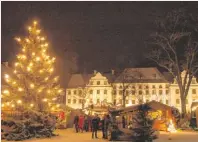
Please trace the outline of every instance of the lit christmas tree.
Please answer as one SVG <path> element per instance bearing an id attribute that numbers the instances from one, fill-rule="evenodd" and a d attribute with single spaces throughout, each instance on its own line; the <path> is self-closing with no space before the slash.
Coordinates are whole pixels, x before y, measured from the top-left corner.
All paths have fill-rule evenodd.
<path id="1" fill-rule="evenodd" d="M 58 76 L 53 76 L 54 68 L 55 57 L 51 57 L 47 55 L 48 43 L 46 42 L 46 38 L 41 35 L 41 31 L 38 27 L 37 21 L 34 21 L 32 26 L 28 27 L 28 36 L 22 39 L 17 37 L 16 39 L 21 47 L 21 52 L 17 56 L 17 60 L 14 66 L 13 74 L 4 74 L 4 77 L 7 84 L 5 88 L 2 91 L 2 107 L 7 109 L 12 108 L 19 110 L 33 109 L 39 111 L 53 111 L 61 105 L 55 103 L 58 97 L 62 91 L 59 86 L 57 82 L 58 80 Z"/>

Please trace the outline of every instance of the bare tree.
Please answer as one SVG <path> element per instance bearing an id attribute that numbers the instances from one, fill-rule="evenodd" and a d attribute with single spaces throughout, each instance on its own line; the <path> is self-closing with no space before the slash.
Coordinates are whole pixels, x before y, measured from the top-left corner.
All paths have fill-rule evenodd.
<path id="1" fill-rule="evenodd" d="M 151 36 L 152 38 L 152 48 L 147 49 L 151 51 L 146 56 L 157 64 L 161 67 L 167 70 L 176 80 L 179 87 L 180 92 L 181 106 L 182 114 L 185 115 L 186 113 L 186 98 L 188 94 L 191 81 L 194 75 L 198 73 L 198 43 L 197 39 L 198 35 L 198 17 L 195 17 L 191 14 L 184 10 L 176 10 L 178 11 L 173 11 L 167 14 L 164 18 L 157 21 L 157 32 Z M 184 70 L 184 78 L 183 80 L 181 74 Z"/>

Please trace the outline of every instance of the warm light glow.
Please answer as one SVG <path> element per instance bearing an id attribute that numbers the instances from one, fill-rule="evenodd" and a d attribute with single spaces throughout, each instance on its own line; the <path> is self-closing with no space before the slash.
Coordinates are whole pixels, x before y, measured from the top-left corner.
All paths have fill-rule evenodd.
<path id="1" fill-rule="evenodd" d="M 48 77 L 46 77 L 45 80 L 46 82 L 48 79 Z"/>
<path id="2" fill-rule="evenodd" d="M 9 77 L 9 75 L 7 74 L 5 74 L 5 78 L 8 79 Z"/>
<path id="3" fill-rule="evenodd" d="M 29 30 L 33 29 L 29 26 L 28 29 Z"/>
<path id="4" fill-rule="evenodd" d="M 30 107 L 33 107 L 34 105 L 35 104 L 30 104 Z"/>
<path id="5" fill-rule="evenodd" d="M 42 30 L 37 30 L 35 31 L 39 34 L 41 31 Z"/>
<path id="6" fill-rule="evenodd" d="M 48 43 L 45 43 L 46 48 L 48 45 Z"/>
<path id="7" fill-rule="evenodd" d="M 22 51 L 25 52 L 25 48 L 23 48 Z"/>
<path id="8" fill-rule="evenodd" d="M 33 88 L 34 88 L 34 84 L 31 84 L 30 87 Z"/>
<path id="9" fill-rule="evenodd" d="M 8 90 L 4 90 L 3 93 L 5 94 L 9 94 L 9 91 Z"/>
<path id="10" fill-rule="evenodd" d="M 41 73 L 43 73 L 43 70 L 38 71 Z"/>
<path id="11" fill-rule="evenodd" d="M 50 89 L 49 91 L 48 89 L 47 93 L 51 93 Z"/>
<path id="12" fill-rule="evenodd" d="M 57 104 L 56 107 L 60 107 L 60 104 Z"/>
<path id="13" fill-rule="evenodd" d="M 58 93 L 61 93 L 62 92 L 61 88 L 59 91 L 58 89 Z"/>
<path id="14" fill-rule="evenodd" d="M 54 57 L 52 59 L 54 62 L 56 58 Z"/>
<path id="15" fill-rule="evenodd" d="M 52 68 L 48 71 L 53 72 L 54 69 Z"/>
<path id="16" fill-rule="evenodd" d="M 36 25 L 37 25 L 37 21 L 34 21 L 33 24 Z"/>
<path id="17" fill-rule="evenodd" d="M 15 107 L 14 103 L 13 105 L 12 103 L 11 107 Z"/>
<path id="18" fill-rule="evenodd" d="M 6 105 L 2 104 L 1 103 L 1 107 L 4 107 Z"/>
<path id="19" fill-rule="evenodd" d="M 30 71 L 32 69 L 29 67 L 27 67 L 27 71 Z"/>
<path id="20" fill-rule="evenodd" d="M 46 39 L 43 37 L 40 39 L 43 41 Z"/>
<path id="21" fill-rule="evenodd" d="M 15 75 L 17 72 L 15 69 L 14 71 Z"/>
<path id="22" fill-rule="evenodd" d="M 56 98 L 51 99 L 54 101 L 58 99 Z"/>
<path id="23" fill-rule="evenodd" d="M 19 38 L 14 38 L 19 42 L 22 40 Z"/>
<path id="24" fill-rule="evenodd" d="M 47 101 L 46 97 L 45 99 L 43 99 L 44 102 L 48 102 Z"/>
<path id="25" fill-rule="evenodd" d="M 53 108 L 52 106 L 51 110 L 55 110 L 54 106 Z"/>
<path id="26" fill-rule="evenodd" d="M 22 92 L 20 91 L 23 91 L 23 89 L 19 87 L 18 90 L 18 91 Z"/>
<path id="27" fill-rule="evenodd" d="M 18 66 L 19 63 L 15 63 L 15 66 Z"/>
<path id="28" fill-rule="evenodd" d="M 38 90 L 39 94 L 42 90 L 40 89 Z"/>
<path id="29" fill-rule="evenodd" d="M 10 104 L 10 102 L 7 102 L 6 105 L 9 106 Z"/>
<path id="30" fill-rule="evenodd" d="M 23 102 L 20 100 L 18 100 L 17 103 L 20 104 Z"/>
<path id="31" fill-rule="evenodd" d="M 172 119 L 171 119 L 167 129 L 169 132 L 173 132 L 173 133 L 178 131 L 176 130 L 172 121 Z"/>
<path id="32" fill-rule="evenodd" d="M 15 81 L 11 84 L 15 85 L 17 83 Z"/>
<path id="33" fill-rule="evenodd" d="M 26 42 L 30 43 L 29 42 L 31 41 L 27 38 L 26 37 Z"/>
<path id="34" fill-rule="evenodd" d="M 34 53 L 33 51 L 32 56 L 35 56 L 35 52 Z"/>
<path id="35" fill-rule="evenodd" d="M 30 63 L 29 66 L 32 67 L 33 65 L 33 63 Z"/>
<path id="36" fill-rule="evenodd" d="M 40 61 L 40 57 L 36 57 L 36 61 Z"/>

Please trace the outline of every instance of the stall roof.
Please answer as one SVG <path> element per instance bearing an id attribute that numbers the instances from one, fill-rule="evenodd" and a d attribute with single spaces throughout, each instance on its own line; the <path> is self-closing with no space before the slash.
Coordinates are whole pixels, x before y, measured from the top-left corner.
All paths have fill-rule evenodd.
<path id="1" fill-rule="evenodd" d="M 150 101 L 150 102 L 144 104 L 144 105 L 148 105 L 149 106 L 151 110 L 170 110 L 171 108 L 170 106 L 163 104 L 159 102 L 152 100 L 154 101 Z M 136 104 L 138 105 L 135 105 L 127 107 L 114 110 L 110 110 L 111 113 L 125 113 L 129 112 L 136 111 L 139 109 L 140 105 L 141 104 Z"/>

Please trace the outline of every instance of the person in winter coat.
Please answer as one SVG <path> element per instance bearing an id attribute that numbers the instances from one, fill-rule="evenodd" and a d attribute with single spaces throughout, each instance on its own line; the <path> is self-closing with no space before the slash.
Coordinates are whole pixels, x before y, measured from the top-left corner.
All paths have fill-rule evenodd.
<path id="1" fill-rule="evenodd" d="M 77 114 L 74 118 L 74 122 L 76 133 L 78 133 L 78 128 L 79 116 Z"/>
<path id="2" fill-rule="evenodd" d="M 104 115 L 101 121 L 102 127 L 102 138 L 105 138 L 105 128 L 104 123 L 106 116 L 107 115 Z"/>
<path id="3" fill-rule="evenodd" d="M 98 120 L 97 115 L 95 115 L 92 120 L 92 138 L 93 140 L 95 134 L 95 138 L 98 138 L 97 135 L 98 124 Z"/>
<path id="4" fill-rule="evenodd" d="M 125 128 L 126 124 L 126 120 L 124 116 L 122 116 L 122 127 Z"/>
<path id="5" fill-rule="evenodd" d="M 87 133 L 89 129 L 89 121 L 87 116 L 85 116 L 84 123 L 84 128 Z"/>
<path id="6" fill-rule="evenodd" d="M 81 131 L 82 132 L 83 132 L 84 120 L 84 116 L 82 115 L 80 115 L 79 119 L 78 126 Z"/>
<path id="7" fill-rule="evenodd" d="M 108 130 L 110 122 L 110 118 L 109 115 L 106 115 L 104 121 L 104 138 L 107 139 L 108 137 Z"/>

